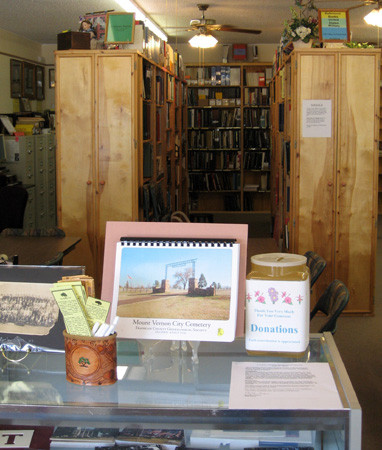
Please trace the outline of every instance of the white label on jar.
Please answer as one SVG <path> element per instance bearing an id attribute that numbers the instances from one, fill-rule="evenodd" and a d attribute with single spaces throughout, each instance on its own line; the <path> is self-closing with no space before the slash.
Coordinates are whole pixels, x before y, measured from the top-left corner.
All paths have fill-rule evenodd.
<path id="1" fill-rule="evenodd" d="M 308 345 L 309 334 L 310 289 L 309 280 L 302 281 L 254 280 L 246 280 L 246 349 L 256 351 L 289 352 L 304 352 Z"/>

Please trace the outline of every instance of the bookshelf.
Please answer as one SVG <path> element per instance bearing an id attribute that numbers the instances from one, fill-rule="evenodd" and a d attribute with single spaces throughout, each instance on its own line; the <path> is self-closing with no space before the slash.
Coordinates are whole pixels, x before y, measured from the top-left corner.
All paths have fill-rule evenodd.
<path id="1" fill-rule="evenodd" d="M 382 68 L 381 66 L 381 70 L 380 93 L 380 102 L 379 125 L 379 159 L 378 166 L 379 164 L 378 173 L 378 214 L 382 216 Z"/>
<path id="2" fill-rule="evenodd" d="M 67 234 L 82 237 L 75 263 L 86 266 L 87 274 L 94 276 L 99 288 L 102 276 L 104 236 L 106 221 L 167 221 L 175 209 L 187 210 L 185 174 L 184 125 L 186 106 L 183 100 L 176 106 L 176 93 L 184 100 L 185 82 L 165 68 L 147 58 L 137 51 L 121 50 L 116 51 L 80 50 L 56 51 L 57 152 L 58 196 L 58 222 Z"/>
<path id="3" fill-rule="evenodd" d="M 339 279 L 346 284 L 350 292 L 350 299 L 346 314 L 373 314 L 373 308 L 378 206 L 378 159 L 380 54 L 379 50 L 338 48 L 340 49 L 296 49 L 284 60 L 271 81 L 272 161 L 271 200 L 274 236 L 284 251 L 301 254 L 311 249 L 326 259 L 327 267 L 316 283 L 313 291 L 312 304 L 333 279 Z M 320 110 L 327 118 L 329 125 L 327 131 L 307 129 L 308 116 L 306 107 L 323 103 L 328 105 Z"/>
<path id="4" fill-rule="evenodd" d="M 270 213 L 270 111 L 268 82 L 271 77 L 271 63 L 230 63 L 221 65 L 206 64 L 201 67 L 197 64 L 187 64 L 186 69 L 188 109 L 187 114 L 188 179 L 189 185 L 189 211 L 191 218 L 206 215 L 227 214 Z"/>

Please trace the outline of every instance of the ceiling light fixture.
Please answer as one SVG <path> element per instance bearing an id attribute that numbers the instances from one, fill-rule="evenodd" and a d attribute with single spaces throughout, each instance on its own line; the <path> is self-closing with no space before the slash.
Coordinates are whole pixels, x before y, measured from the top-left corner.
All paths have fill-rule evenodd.
<path id="1" fill-rule="evenodd" d="M 374 9 L 368 14 L 364 17 L 364 21 L 369 25 L 377 26 L 382 28 L 382 8 L 379 0 L 378 2 L 378 8 Z"/>
<path id="2" fill-rule="evenodd" d="M 145 26 L 151 30 L 154 33 L 161 39 L 166 42 L 168 41 L 167 35 L 160 29 L 158 25 L 154 23 L 142 9 L 131 0 L 116 0 L 119 5 L 127 12 L 135 13 L 135 20 L 139 20 L 144 22 Z"/>
<path id="3" fill-rule="evenodd" d="M 213 35 L 200 33 L 194 36 L 188 41 L 191 46 L 195 48 L 210 48 L 215 47 L 218 41 L 212 36 Z"/>

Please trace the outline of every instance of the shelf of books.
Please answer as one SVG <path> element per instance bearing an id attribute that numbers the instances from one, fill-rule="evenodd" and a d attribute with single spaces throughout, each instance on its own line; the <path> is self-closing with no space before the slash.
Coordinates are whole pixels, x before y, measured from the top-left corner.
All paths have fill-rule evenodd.
<path id="1" fill-rule="evenodd" d="M 286 59 L 284 65 L 280 67 L 277 73 L 271 82 L 270 87 L 271 94 L 270 97 L 272 122 L 271 127 L 272 155 L 271 161 L 272 169 L 271 184 L 272 188 L 271 209 L 274 225 L 274 235 L 277 241 L 283 240 L 286 249 L 289 248 L 290 204 L 290 191 L 291 187 L 290 170 L 291 146 L 292 109 L 291 96 L 291 64 L 290 59 Z"/>
<path id="2" fill-rule="evenodd" d="M 221 213 L 270 213 L 270 101 L 269 84 L 272 74 L 271 63 L 233 63 L 218 65 L 186 65 L 187 95 L 188 106 L 187 113 L 188 180 L 189 186 L 189 212 L 191 216 L 214 215 Z"/>
<path id="3" fill-rule="evenodd" d="M 142 188 L 141 203 L 142 220 L 151 221 L 158 221 L 169 220 L 171 213 L 177 210 L 187 211 L 187 187 L 184 182 L 186 175 L 186 165 L 185 161 L 186 155 L 184 142 L 186 105 L 185 99 L 186 91 L 185 81 L 171 73 L 167 69 L 155 64 L 144 58 L 142 63 L 143 93 L 142 111 L 143 117 L 143 171 L 141 183 Z"/>

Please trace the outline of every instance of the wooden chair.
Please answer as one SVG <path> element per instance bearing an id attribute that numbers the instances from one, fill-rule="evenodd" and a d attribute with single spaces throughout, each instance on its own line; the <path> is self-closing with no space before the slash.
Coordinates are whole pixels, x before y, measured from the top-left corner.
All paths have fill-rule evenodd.
<path id="1" fill-rule="evenodd" d="M 310 273 L 310 287 L 311 289 L 314 284 L 318 278 L 325 268 L 327 263 L 325 259 L 313 251 L 307 251 L 304 255 L 307 259 L 307 266 L 309 267 Z"/>
<path id="2" fill-rule="evenodd" d="M 339 280 L 334 280 L 329 285 L 319 299 L 310 314 L 310 319 L 311 321 L 318 311 L 323 312 L 327 317 L 325 323 L 320 327 L 319 332 L 329 331 L 333 334 L 335 333 L 337 325 L 337 320 L 349 301 L 349 292 L 345 284 Z"/>
<path id="3" fill-rule="evenodd" d="M 175 211 L 175 212 L 171 214 L 170 222 L 177 222 L 190 223 L 190 221 L 188 217 L 184 212 L 180 211 Z"/>
<path id="4" fill-rule="evenodd" d="M 62 266 L 63 264 L 63 259 L 64 255 L 63 252 L 59 252 L 55 257 L 45 263 L 46 266 Z"/>

